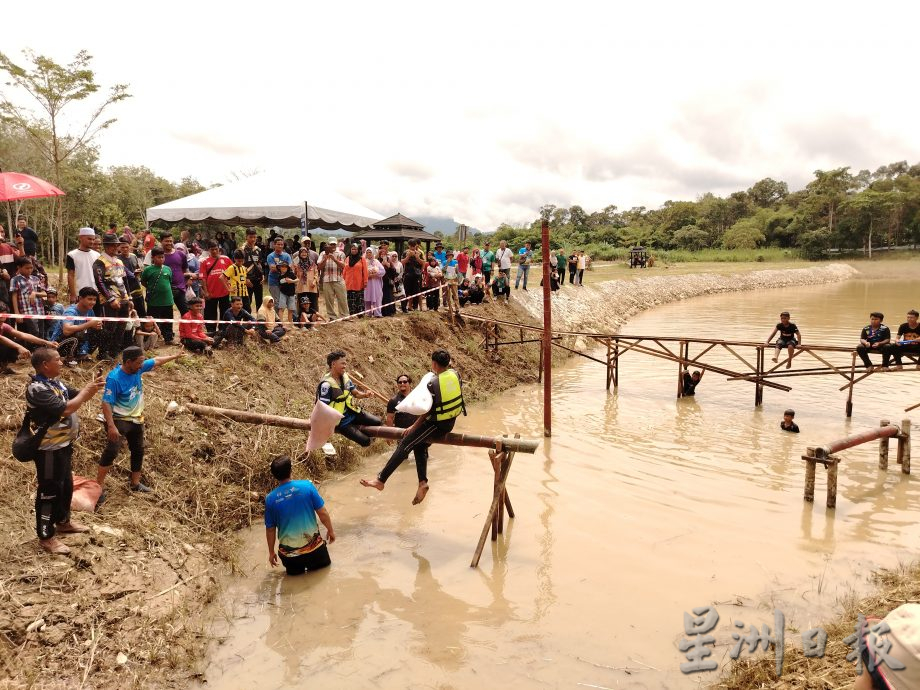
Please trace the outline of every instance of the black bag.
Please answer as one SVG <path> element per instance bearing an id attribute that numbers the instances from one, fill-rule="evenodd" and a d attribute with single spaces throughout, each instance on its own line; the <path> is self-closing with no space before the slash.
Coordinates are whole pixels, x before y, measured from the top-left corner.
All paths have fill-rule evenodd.
<path id="1" fill-rule="evenodd" d="M 29 462 L 34 460 L 38 454 L 40 446 L 48 430 L 56 422 L 53 420 L 39 426 L 33 435 L 31 428 L 31 416 L 30 411 L 26 410 L 21 427 L 14 440 L 12 446 L 12 453 L 15 458 L 21 462 Z"/>

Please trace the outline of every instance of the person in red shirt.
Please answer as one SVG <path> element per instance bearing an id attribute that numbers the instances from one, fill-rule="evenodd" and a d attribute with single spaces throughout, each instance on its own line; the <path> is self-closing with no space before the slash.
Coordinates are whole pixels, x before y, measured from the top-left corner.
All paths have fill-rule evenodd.
<path id="1" fill-rule="evenodd" d="M 194 298 L 188 301 L 189 311 L 182 315 L 182 320 L 179 327 L 180 342 L 186 350 L 195 353 L 203 353 L 209 356 L 212 354 L 213 338 L 207 335 L 203 322 L 203 301 L 199 298 Z"/>
<path id="2" fill-rule="evenodd" d="M 470 256 L 469 258 L 470 247 L 463 247 L 461 251 L 456 255 L 457 267 L 460 278 L 466 277 L 469 266 Z"/>
<path id="3" fill-rule="evenodd" d="M 225 270 L 234 264 L 228 257 L 220 254 L 220 248 L 216 240 L 208 240 L 209 257 L 201 261 L 199 275 L 202 282 L 202 296 L 205 300 L 204 315 L 205 320 L 217 320 L 230 306 L 229 293 L 227 287 L 221 278 Z M 208 335 L 212 337 L 218 329 L 215 324 L 207 324 Z"/>

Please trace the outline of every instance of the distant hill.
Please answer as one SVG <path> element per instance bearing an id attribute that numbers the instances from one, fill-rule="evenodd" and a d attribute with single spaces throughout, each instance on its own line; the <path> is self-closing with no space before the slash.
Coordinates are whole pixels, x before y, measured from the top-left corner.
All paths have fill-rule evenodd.
<path id="1" fill-rule="evenodd" d="M 446 236 L 452 235 L 456 233 L 458 222 L 451 218 L 440 216 L 409 216 L 414 220 L 425 226 L 426 231 L 433 233 L 437 231 L 441 232 Z M 468 233 L 472 234 L 483 231 L 470 226 Z"/>

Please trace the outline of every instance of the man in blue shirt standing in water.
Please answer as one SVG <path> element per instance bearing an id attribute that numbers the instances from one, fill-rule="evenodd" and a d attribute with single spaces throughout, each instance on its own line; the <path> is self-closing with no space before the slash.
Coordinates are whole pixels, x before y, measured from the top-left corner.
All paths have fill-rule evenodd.
<path id="1" fill-rule="evenodd" d="M 332 543 L 336 539 L 329 512 L 313 483 L 308 480 L 291 480 L 291 459 L 287 456 L 279 456 L 272 460 L 271 473 L 280 484 L 267 495 L 265 502 L 265 516 L 266 536 L 269 553 L 269 564 L 273 567 L 277 566 L 279 557 L 289 575 L 299 575 L 308 570 L 315 570 L 327 567 L 331 562 L 326 543 Z M 321 537 L 318 526 L 317 517 L 327 529 L 326 541 Z M 275 550 L 276 537 L 278 544 L 277 554 Z"/>

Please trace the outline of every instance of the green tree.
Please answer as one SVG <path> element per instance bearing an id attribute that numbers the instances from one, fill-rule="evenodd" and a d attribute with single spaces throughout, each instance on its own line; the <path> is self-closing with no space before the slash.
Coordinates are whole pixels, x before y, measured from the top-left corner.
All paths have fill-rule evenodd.
<path id="1" fill-rule="evenodd" d="M 673 239 L 674 244 L 683 249 L 692 250 L 699 250 L 709 246 L 709 235 L 704 229 L 695 225 L 686 225 L 674 232 Z"/>
<path id="2" fill-rule="evenodd" d="M 761 245 L 765 240 L 765 236 L 761 227 L 762 222 L 758 217 L 743 218 L 737 222 L 725 232 L 722 241 L 722 246 L 727 249 L 754 249 Z"/>
<path id="3" fill-rule="evenodd" d="M 754 204 L 762 208 L 769 208 L 782 201 L 789 193 L 788 186 L 785 182 L 773 180 L 772 178 L 764 178 L 756 183 L 746 191 L 749 197 Z"/>
<path id="4" fill-rule="evenodd" d="M 38 116 L 15 100 L 6 89 L 0 92 L 0 116 L 27 134 L 32 144 L 49 164 L 53 172 L 52 181 L 57 185 L 62 185 L 62 166 L 69 158 L 89 147 L 98 134 L 112 125 L 116 119 L 103 117 L 107 110 L 113 105 L 129 97 L 127 84 L 116 84 L 95 106 L 88 118 L 78 124 L 67 121 L 65 112 L 71 104 L 84 101 L 98 92 L 100 88 L 90 67 L 91 56 L 84 50 L 78 53 L 69 65 L 60 65 L 51 58 L 28 51 L 23 54 L 32 65 L 27 69 L 15 63 L 0 51 L 0 68 L 12 79 L 5 85 L 25 94 L 37 103 L 42 112 Z M 60 257 L 65 245 L 63 222 L 63 201 L 58 202 L 58 242 L 59 280 L 63 280 L 63 262 Z"/>

